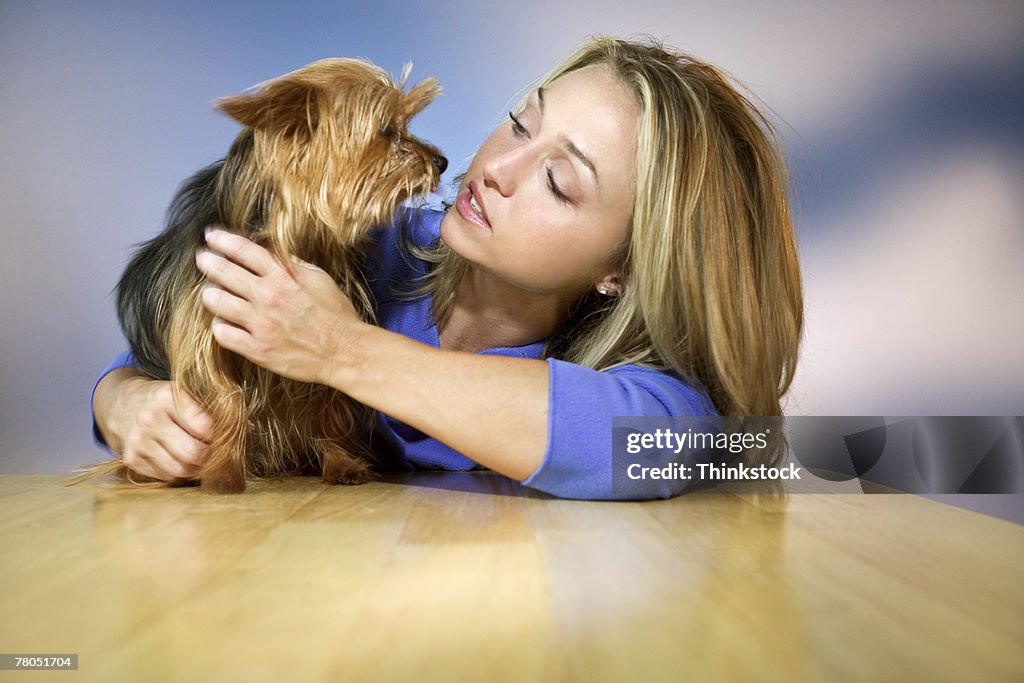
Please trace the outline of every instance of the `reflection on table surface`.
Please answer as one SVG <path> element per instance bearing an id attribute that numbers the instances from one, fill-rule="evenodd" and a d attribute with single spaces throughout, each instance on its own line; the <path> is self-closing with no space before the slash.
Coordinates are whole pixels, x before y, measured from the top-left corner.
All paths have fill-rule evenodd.
<path id="1" fill-rule="evenodd" d="M 785 496 L 709 493 L 636 504 L 555 500 L 490 473 L 402 473 L 359 487 L 329 487 L 312 478 L 261 482 L 239 496 L 210 496 L 195 489 L 143 490 L 87 484 L 69 488 L 56 476 L 0 476 L 0 577 L 3 581 L 0 639 L 4 653 L 79 653 L 78 672 L 0 672 L 0 680 L 345 680 L 986 680 L 1024 680 L 1024 527 L 908 495 L 796 494 Z"/>

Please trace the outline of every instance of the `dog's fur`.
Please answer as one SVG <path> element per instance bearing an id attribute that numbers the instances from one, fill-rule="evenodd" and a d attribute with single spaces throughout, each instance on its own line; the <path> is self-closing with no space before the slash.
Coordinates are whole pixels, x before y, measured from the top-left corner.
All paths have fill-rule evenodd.
<path id="1" fill-rule="evenodd" d="M 248 479 L 289 474 L 321 473 L 326 483 L 362 483 L 370 474 L 371 455 L 366 445 L 373 413 L 331 388 L 292 381 L 273 374 L 218 346 L 210 331 L 211 316 L 200 302 L 205 279 L 193 262 L 204 242 L 204 227 L 219 223 L 266 246 L 287 265 L 291 255 L 315 264 L 333 276 L 366 320 L 372 319 L 372 305 L 360 270 L 367 231 L 388 221 L 404 198 L 434 189 L 447 163 L 437 149 L 408 134 L 407 123 L 441 91 L 433 78 L 404 91 L 408 68 L 399 84 L 388 73 L 359 59 L 325 59 L 217 103 L 217 107 L 245 126 L 224 159 L 203 170 L 183 184 L 169 210 L 166 230 L 138 250 L 117 285 L 119 318 L 139 370 L 151 378 L 172 380 L 174 388 L 192 395 L 213 419 L 212 439 L 198 478 L 204 491 L 242 492 Z M 96 469 L 131 474 L 119 460 Z"/>

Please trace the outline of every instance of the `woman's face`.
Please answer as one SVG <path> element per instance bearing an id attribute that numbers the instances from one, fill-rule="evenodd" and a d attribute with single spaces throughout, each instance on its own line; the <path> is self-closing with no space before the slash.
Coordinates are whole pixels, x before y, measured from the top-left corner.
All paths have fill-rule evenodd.
<path id="1" fill-rule="evenodd" d="M 634 159 L 638 106 L 608 66 L 597 65 L 571 72 L 530 95 L 526 106 L 490 135 L 475 156 L 467 172 L 455 204 L 442 221 L 441 234 L 447 245 L 477 268 L 506 283 L 527 291 L 577 297 L 601 279 L 614 274 L 613 255 L 625 239 L 633 207 Z"/>

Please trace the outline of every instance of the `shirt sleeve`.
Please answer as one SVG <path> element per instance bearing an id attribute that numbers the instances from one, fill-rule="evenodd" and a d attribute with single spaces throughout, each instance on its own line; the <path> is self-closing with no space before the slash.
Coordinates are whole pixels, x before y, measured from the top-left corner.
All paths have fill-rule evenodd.
<path id="1" fill-rule="evenodd" d="M 672 416 L 716 416 L 717 412 L 703 389 L 693 387 L 671 374 L 637 366 L 624 366 L 601 372 L 555 359 L 547 359 L 549 370 L 549 405 L 548 438 L 545 456 L 541 466 L 522 484 L 559 497 L 590 500 L 631 500 L 647 498 L 667 498 L 681 493 L 688 483 L 684 480 L 662 480 L 655 495 L 640 495 L 613 488 L 612 418 L 631 416 L 667 417 Z"/>
<path id="2" fill-rule="evenodd" d="M 96 389 L 101 380 L 107 375 L 115 370 L 127 367 L 134 366 L 134 359 L 130 351 L 125 351 L 113 359 L 102 371 L 93 386 L 90 396 L 90 412 L 92 419 L 92 429 L 95 442 L 100 446 L 109 450 L 109 448 L 97 424 L 93 407 L 93 401 Z"/>

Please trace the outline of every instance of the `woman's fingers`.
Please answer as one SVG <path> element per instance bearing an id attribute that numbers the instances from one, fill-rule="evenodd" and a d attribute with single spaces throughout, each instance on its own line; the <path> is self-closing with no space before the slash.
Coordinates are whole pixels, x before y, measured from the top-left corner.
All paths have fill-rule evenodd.
<path id="1" fill-rule="evenodd" d="M 171 481 L 189 479 L 196 477 L 199 471 L 199 466 L 180 459 L 160 444 L 154 444 L 145 453 L 140 453 L 138 458 L 130 462 L 126 454 L 125 461 L 132 470 L 145 476 L 163 481 Z"/>
<path id="2" fill-rule="evenodd" d="M 201 295 L 205 308 L 216 317 L 240 327 L 247 327 L 253 317 L 254 311 L 252 304 L 248 301 L 226 290 L 214 285 L 208 285 L 203 288 Z"/>
<path id="3" fill-rule="evenodd" d="M 158 456 L 163 469 L 168 473 L 176 477 L 191 477 L 197 474 L 207 449 L 207 444 L 193 437 L 186 431 L 179 429 L 170 429 L 159 436 L 157 444 L 160 448 L 154 449 L 154 454 Z"/>
<path id="4" fill-rule="evenodd" d="M 209 228 L 206 233 L 206 241 L 209 248 L 232 262 L 257 275 L 262 275 L 266 274 L 276 267 L 280 267 L 273 255 L 267 250 L 241 235 L 215 228 Z"/>
<path id="5" fill-rule="evenodd" d="M 216 252 L 209 249 L 201 249 L 196 253 L 195 261 L 198 268 L 209 280 L 225 290 L 241 296 L 250 297 L 260 277 Z"/>
<path id="6" fill-rule="evenodd" d="M 122 457 L 126 465 L 132 470 L 145 476 L 165 481 L 193 478 L 198 474 L 206 445 L 180 430 L 169 430 L 156 434 L 149 434 L 147 438 L 134 440 L 127 447 Z"/>
<path id="7" fill-rule="evenodd" d="M 175 399 L 176 409 L 172 416 L 173 421 L 192 437 L 195 447 L 205 447 L 212 435 L 212 418 L 194 399 L 185 392 L 176 392 Z"/>
<path id="8" fill-rule="evenodd" d="M 257 361 L 254 351 L 255 347 L 251 334 L 244 329 L 222 318 L 215 317 L 211 323 L 211 332 L 216 342 L 221 346 L 229 350 L 242 355 L 250 360 Z"/>
<path id="9" fill-rule="evenodd" d="M 133 418 L 123 443 L 122 457 L 127 467 L 139 474 L 164 481 L 195 478 L 206 456 L 212 424 L 210 416 L 188 395 L 174 390 L 170 382 L 146 380 L 139 384 L 135 399 L 131 401 Z"/>

